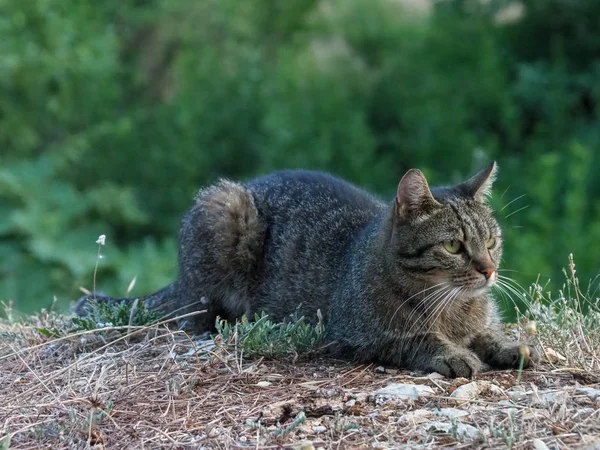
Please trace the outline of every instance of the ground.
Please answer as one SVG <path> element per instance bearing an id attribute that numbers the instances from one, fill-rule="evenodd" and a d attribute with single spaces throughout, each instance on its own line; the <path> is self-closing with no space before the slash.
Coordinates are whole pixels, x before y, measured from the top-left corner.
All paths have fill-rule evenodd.
<path id="1" fill-rule="evenodd" d="M 472 380 L 455 379 L 333 360 L 318 356 L 289 355 L 275 359 L 248 358 L 229 344 L 193 340 L 183 332 L 169 330 L 163 325 L 56 334 L 51 329 L 22 324 L 0 325 L 0 449 L 65 448 L 127 449 L 146 448 L 268 449 L 285 448 L 413 448 L 600 448 L 600 376 L 590 371 L 566 366 L 562 359 L 554 357 L 519 375 L 519 371 L 485 371 Z"/>

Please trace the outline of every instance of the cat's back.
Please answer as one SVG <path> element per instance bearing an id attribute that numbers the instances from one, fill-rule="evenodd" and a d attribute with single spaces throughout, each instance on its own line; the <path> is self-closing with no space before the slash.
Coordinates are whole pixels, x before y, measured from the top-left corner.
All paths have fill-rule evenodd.
<path id="1" fill-rule="evenodd" d="M 305 170 L 279 170 L 244 183 L 245 187 L 252 193 L 258 208 L 268 215 L 284 216 L 295 215 L 312 215 L 334 210 L 344 209 L 350 212 L 365 214 L 370 216 L 378 213 L 384 205 L 380 200 L 366 191 L 338 177 L 324 172 Z"/>
<path id="2" fill-rule="evenodd" d="M 252 195 L 261 221 L 266 228 L 262 245 L 261 269 L 256 290 L 251 303 L 251 312 L 268 311 L 271 317 L 280 320 L 292 313 L 302 303 L 302 314 L 312 320 L 316 320 L 318 310 L 327 311 L 330 299 L 338 288 L 340 275 L 348 250 L 362 230 L 385 209 L 384 204 L 368 193 L 341 179 L 326 173 L 300 170 L 286 170 L 272 173 L 245 183 L 245 187 Z"/>

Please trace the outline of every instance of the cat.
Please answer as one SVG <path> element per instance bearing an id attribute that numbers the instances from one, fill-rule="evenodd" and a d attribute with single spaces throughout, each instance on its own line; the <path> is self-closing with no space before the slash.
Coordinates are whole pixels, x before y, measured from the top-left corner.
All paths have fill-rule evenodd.
<path id="1" fill-rule="evenodd" d="M 213 329 L 217 315 L 231 320 L 264 312 L 274 321 L 282 321 L 298 310 L 313 323 L 322 311 L 330 349 L 340 356 L 360 361 L 372 361 L 408 369 L 439 373 L 448 377 L 474 377 L 483 363 L 494 368 L 518 368 L 521 357 L 526 368 L 539 357 L 534 348 L 508 339 L 501 331 L 499 313 L 490 294 L 502 255 L 502 232 L 487 201 L 498 167 L 494 162 L 469 179 L 454 186 L 431 188 L 422 172 L 412 168 L 401 179 L 394 202 L 387 203 L 345 181 L 325 173 L 300 170 L 279 171 L 242 183 L 223 180 L 200 191 L 181 223 L 179 245 L 179 273 L 175 282 L 141 300 L 146 307 L 180 315 L 205 308 L 208 312 L 180 321 L 179 326 L 197 333 Z M 74 310 L 82 316 L 89 312 L 89 296 L 79 300 Z M 122 301 L 127 300 L 101 297 L 97 301 Z"/>

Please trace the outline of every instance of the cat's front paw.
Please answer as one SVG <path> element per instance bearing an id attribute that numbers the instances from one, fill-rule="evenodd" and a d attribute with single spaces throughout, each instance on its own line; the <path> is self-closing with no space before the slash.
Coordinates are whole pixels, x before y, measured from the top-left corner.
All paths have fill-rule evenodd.
<path id="1" fill-rule="evenodd" d="M 532 362 L 539 362 L 539 354 L 535 348 L 522 343 L 516 342 L 504 345 L 492 357 L 489 362 L 490 366 L 501 369 L 510 368 L 519 368 L 521 359 L 523 357 L 523 369 L 531 366 Z"/>
<path id="2" fill-rule="evenodd" d="M 481 365 L 480 360 L 473 353 L 466 351 L 454 351 L 447 354 L 434 357 L 432 363 L 432 369 L 437 372 L 447 377 L 452 378 L 460 377 L 467 378 L 471 378 L 479 372 Z"/>

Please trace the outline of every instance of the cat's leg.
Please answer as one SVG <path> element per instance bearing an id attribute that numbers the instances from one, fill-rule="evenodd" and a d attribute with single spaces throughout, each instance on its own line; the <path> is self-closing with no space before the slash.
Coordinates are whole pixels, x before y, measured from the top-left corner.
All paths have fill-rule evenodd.
<path id="1" fill-rule="evenodd" d="M 524 357 L 523 368 L 530 367 L 531 362 L 537 362 L 539 358 L 538 352 L 531 346 L 518 342 L 510 340 L 499 331 L 491 330 L 477 334 L 471 343 L 470 347 L 479 357 L 485 363 L 494 368 L 504 369 L 511 368 L 519 368 L 521 357 Z"/>
<path id="2" fill-rule="evenodd" d="M 399 366 L 411 369 L 417 369 L 430 372 L 436 372 L 451 378 L 458 377 L 470 378 L 477 374 L 480 369 L 481 363 L 477 355 L 468 349 L 459 346 L 442 337 L 431 334 L 413 336 L 409 341 L 404 340 L 395 346 L 395 350 L 392 362 Z"/>

